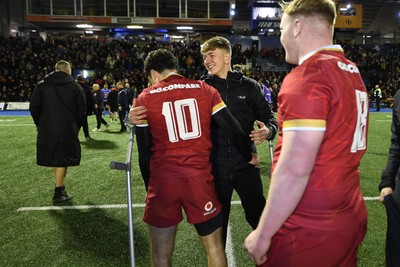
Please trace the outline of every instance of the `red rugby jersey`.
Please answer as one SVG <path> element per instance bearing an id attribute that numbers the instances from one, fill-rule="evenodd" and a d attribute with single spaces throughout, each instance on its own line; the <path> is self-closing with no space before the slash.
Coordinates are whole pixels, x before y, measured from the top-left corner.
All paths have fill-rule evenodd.
<path id="1" fill-rule="evenodd" d="M 345 58 L 343 51 L 340 46 L 335 45 L 326 47 L 307 56 L 302 63 L 291 71 L 285 78 L 278 96 L 278 124 L 280 131 L 274 159 L 274 167 L 279 158 L 282 142 L 282 132 L 289 131 L 325 131 L 310 180 L 302 199 L 289 221 L 309 227 L 321 229 L 334 229 L 351 226 L 366 216 L 366 210 L 360 193 L 359 176 L 358 168 L 360 161 L 366 150 L 368 122 L 368 95 L 358 69 L 355 64 Z"/>
<path id="2" fill-rule="evenodd" d="M 145 106 L 147 110 L 147 123 L 142 125 L 137 125 L 137 127 L 150 127 L 153 143 L 150 170 L 153 176 L 171 177 L 194 176 L 211 172 L 210 156 L 211 148 L 210 127 L 212 115 L 225 107 L 224 103 L 216 89 L 201 81 L 189 79 L 174 73 L 155 85 L 144 90 L 137 99 L 137 106 Z M 170 166 L 174 166 L 173 170 Z"/>

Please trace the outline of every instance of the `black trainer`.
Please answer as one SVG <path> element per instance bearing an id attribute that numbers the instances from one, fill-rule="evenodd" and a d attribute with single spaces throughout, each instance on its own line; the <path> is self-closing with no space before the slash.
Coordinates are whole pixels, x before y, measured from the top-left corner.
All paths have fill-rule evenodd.
<path id="1" fill-rule="evenodd" d="M 71 196 L 68 196 L 68 195 L 64 193 L 64 194 L 58 196 L 54 196 L 52 201 L 54 205 L 59 204 L 70 200 L 74 197 Z"/>

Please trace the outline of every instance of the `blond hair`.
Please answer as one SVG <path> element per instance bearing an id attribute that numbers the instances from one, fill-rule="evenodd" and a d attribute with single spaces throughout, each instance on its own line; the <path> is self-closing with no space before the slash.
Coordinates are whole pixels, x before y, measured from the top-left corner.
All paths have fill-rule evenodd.
<path id="1" fill-rule="evenodd" d="M 284 1 L 280 3 L 283 13 L 284 13 L 290 16 L 301 15 L 318 15 L 322 17 L 328 24 L 328 25 L 332 26 L 335 24 L 336 16 L 336 6 L 333 0 L 295 0 L 290 2 L 286 2 Z"/>
<path id="2" fill-rule="evenodd" d="M 64 60 L 62 60 L 58 61 L 55 65 L 55 70 L 58 71 L 66 72 L 66 73 L 70 74 L 72 73 L 71 68 L 71 67 L 70 63 Z"/>

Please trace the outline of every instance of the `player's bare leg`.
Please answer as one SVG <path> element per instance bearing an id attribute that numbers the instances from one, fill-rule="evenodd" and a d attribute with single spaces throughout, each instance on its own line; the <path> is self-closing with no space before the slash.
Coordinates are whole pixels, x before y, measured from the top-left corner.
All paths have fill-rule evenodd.
<path id="1" fill-rule="evenodd" d="M 64 185 L 64 181 L 67 173 L 67 167 L 52 167 L 55 178 L 55 187 L 62 187 Z"/>
<path id="2" fill-rule="evenodd" d="M 226 267 L 227 265 L 227 261 L 225 252 L 225 248 L 222 239 L 222 227 L 220 227 L 212 233 L 206 236 L 199 236 L 201 244 L 202 244 L 207 254 L 208 262 L 208 267 Z"/>
<path id="3" fill-rule="evenodd" d="M 150 238 L 151 244 L 151 249 L 152 267 L 171 267 L 172 265 L 171 259 L 174 248 L 175 242 L 176 232 L 177 226 L 175 226 L 164 228 L 159 228 L 149 225 Z"/>
<path id="4" fill-rule="evenodd" d="M 67 172 L 67 167 L 52 167 L 55 179 L 54 186 L 55 184 L 55 192 L 53 198 L 53 204 L 58 204 L 72 199 L 72 196 L 69 196 L 65 193 L 64 188 L 65 190 L 64 182 Z"/>

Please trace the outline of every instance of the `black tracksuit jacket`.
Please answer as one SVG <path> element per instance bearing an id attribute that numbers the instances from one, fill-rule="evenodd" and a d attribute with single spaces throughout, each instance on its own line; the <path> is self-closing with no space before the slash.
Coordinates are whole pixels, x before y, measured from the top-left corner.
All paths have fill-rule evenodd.
<path id="1" fill-rule="evenodd" d="M 383 170 L 381 181 L 379 185 L 379 191 L 386 187 L 390 187 L 394 190 L 393 194 L 393 198 L 400 211 L 400 187 L 399 189 L 400 181 L 400 89 L 394 97 L 394 103 L 392 116 L 391 133 L 391 142 L 389 150 L 389 154 L 388 158 L 387 165 L 384 171 Z"/>
<path id="2" fill-rule="evenodd" d="M 228 72 L 227 80 L 223 79 L 216 76 L 212 76 L 208 74 L 202 77 L 205 82 L 217 89 L 228 108 L 241 125 L 246 134 L 249 135 L 254 128 L 255 119 L 261 121 L 273 132 L 268 140 L 273 140 L 277 131 L 277 123 L 273 113 L 269 104 L 264 97 L 261 85 L 253 79 L 246 77 L 243 73 L 236 71 Z M 213 164 L 213 173 L 216 179 L 223 179 L 232 178 L 243 173 L 253 166 L 247 163 L 237 149 L 231 140 L 224 131 L 213 122 L 211 127 L 212 149 L 211 160 Z M 253 152 L 256 152 L 255 143 L 248 142 L 252 147 Z"/>

